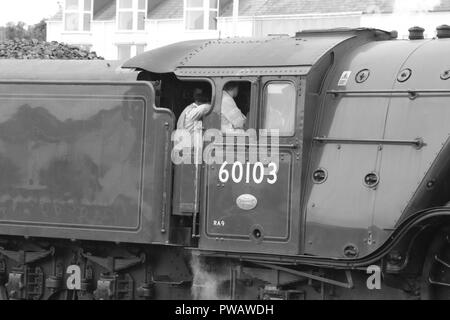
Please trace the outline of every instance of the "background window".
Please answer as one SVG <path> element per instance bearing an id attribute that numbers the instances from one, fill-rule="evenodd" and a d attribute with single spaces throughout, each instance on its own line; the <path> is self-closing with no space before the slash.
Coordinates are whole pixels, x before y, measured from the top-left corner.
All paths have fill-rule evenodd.
<path id="1" fill-rule="evenodd" d="M 118 3 L 117 17 L 119 30 L 130 30 L 128 31 L 137 30 L 145 30 L 145 22 L 147 11 L 147 0 L 119 0 Z"/>
<path id="2" fill-rule="evenodd" d="M 185 25 L 187 30 L 217 30 L 218 4 L 218 0 L 185 0 Z"/>
<path id="3" fill-rule="evenodd" d="M 280 136 L 293 136 L 295 132 L 295 124 L 296 92 L 295 86 L 291 83 L 284 83 L 278 82 L 276 83 L 270 83 L 266 86 L 265 91 L 264 122 L 263 128 L 270 130 L 270 129 L 279 130 Z"/>
<path id="4" fill-rule="evenodd" d="M 92 13 L 92 0 L 66 0 L 65 5 L 65 13 L 64 17 L 65 23 L 65 31 L 90 31 L 91 27 Z"/>
<path id="5" fill-rule="evenodd" d="M 136 45 L 136 55 L 143 54 L 141 53 L 145 52 L 145 49 L 146 45 Z"/>
<path id="6" fill-rule="evenodd" d="M 84 11 L 91 11 L 92 1 L 93 0 L 84 0 Z"/>
<path id="7" fill-rule="evenodd" d="M 79 28 L 79 17 L 78 13 L 66 13 L 65 18 L 65 30 L 68 31 L 77 31 Z"/>
<path id="8" fill-rule="evenodd" d="M 88 12 L 88 14 L 84 14 L 83 23 L 83 31 L 90 31 L 91 27 L 91 16 Z"/>
<path id="9" fill-rule="evenodd" d="M 132 2 L 134 1 L 130 0 L 119 0 L 119 8 L 122 9 L 132 9 Z"/>
<path id="10" fill-rule="evenodd" d="M 198 7 L 203 8 L 203 0 L 187 0 L 187 6 L 191 8 L 194 7 Z"/>
<path id="11" fill-rule="evenodd" d="M 141 54 L 145 51 L 146 44 L 119 44 L 117 45 L 118 55 L 118 60 L 127 60 L 134 56 Z"/>
<path id="12" fill-rule="evenodd" d="M 126 60 L 131 58 L 131 45 L 118 45 L 118 60 Z"/>
<path id="13" fill-rule="evenodd" d="M 133 28 L 133 16 L 132 12 L 119 12 L 119 29 L 122 30 L 132 30 Z"/>
<path id="14" fill-rule="evenodd" d="M 204 15 L 203 11 L 195 11 L 191 10 L 193 11 L 189 11 L 186 13 L 187 29 L 192 30 L 203 30 L 204 28 Z"/>
<path id="15" fill-rule="evenodd" d="M 144 30 L 145 28 L 145 20 L 146 16 L 145 12 L 138 12 L 137 21 L 137 30 Z"/>
<path id="16" fill-rule="evenodd" d="M 66 0 L 66 5 L 65 9 L 68 10 L 78 10 L 78 0 Z"/>

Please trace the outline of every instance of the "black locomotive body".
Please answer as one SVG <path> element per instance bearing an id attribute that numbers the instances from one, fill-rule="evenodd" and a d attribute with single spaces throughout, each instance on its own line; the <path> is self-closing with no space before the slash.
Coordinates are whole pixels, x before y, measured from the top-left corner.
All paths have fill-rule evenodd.
<path id="1" fill-rule="evenodd" d="M 0 297 L 4 299 L 176 299 L 199 298 L 277 299 L 402 298 L 407 299 L 450 298 L 450 264 L 449 151 L 450 41 L 444 37 L 425 40 L 396 40 L 396 34 L 373 29 L 337 30 L 299 32 L 295 37 L 277 36 L 259 39 L 228 39 L 184 42 L 144 53 L 120 65 L 112 62 L 0 61 Z M 193 90 L 200 87 L 211 93 L 212 110 L 202 121 L 203 132 L 221 132 L 221 104 L 224 85 L 237 82 L 241 93 L 236 105 L 247 115 L 248 130 L 277 129 L 277 162 L 271 162 L 271 135 L 240 139 L 238 134 L 221 141 L 202 134 L 201 151 L 220 152 L 227 161 L 174 164 L 174 135 L 178 117 L 191 100 Z M 251 163 L 252 151 L 269 148 Z"/>

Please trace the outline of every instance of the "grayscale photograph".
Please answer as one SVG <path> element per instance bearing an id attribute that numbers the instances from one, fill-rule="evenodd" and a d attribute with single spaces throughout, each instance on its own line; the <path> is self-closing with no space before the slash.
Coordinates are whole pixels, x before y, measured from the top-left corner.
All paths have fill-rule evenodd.
<path id="1" fill-rule="evenodd" d="M 300 305 L 283 300 L 450 300 L 450 160 L 450 68 L 450 0 L 0 0 L 0 300 L 147 300 L 143 306 L 161 313 L 160 319 L 218 319 L 227 318 L 288 319 Z M 152 299 L 166 302 L 151 305 Z"/>

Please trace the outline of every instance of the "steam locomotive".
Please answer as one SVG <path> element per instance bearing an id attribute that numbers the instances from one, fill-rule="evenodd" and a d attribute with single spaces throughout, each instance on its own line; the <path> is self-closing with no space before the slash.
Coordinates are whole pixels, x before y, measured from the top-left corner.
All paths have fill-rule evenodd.
<path id="1" fill-rule="evenodd" d="M 449 27 L 442 26 L 435 39 L 424 39 L 420 29 L 412 29 L 409 40 L 397 40 L 396 33 L 373 29 L 341 29 L 300 32 L 293 36 L 188 41 L 149 51 L 122 64 L 106 61 L 0 61 L 0 299 L 187 299 L 192 298 L 269 299 L 346 299 L 351 298 L 450 299 L 450 148 L 450 53 Z M 200 87 L 211 92 L 212 110 L 202 121 L 202 130 L 221 129 L 221 104 L 224 86 L 231 81 L 239 84 L 240 94 L 235 103 L 248 118 L 248 130 L 278 129 L 278 163 L 260 157 L 253 163 L 247 162 L 253 147 L 260 148 L 268 141 L 259 135 L 255 141 L 234 139 L 212 143 L 216 153 L 240 150 L 244 160 L 173 164 L 173 133 L 182 110 L 192 102 L 192 91 Z"/>

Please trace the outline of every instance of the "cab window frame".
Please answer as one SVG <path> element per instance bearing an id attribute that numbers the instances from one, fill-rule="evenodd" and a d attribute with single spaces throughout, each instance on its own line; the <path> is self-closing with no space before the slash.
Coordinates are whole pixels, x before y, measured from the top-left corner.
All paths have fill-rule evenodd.
<path id="1" fill-rule="evenodd" d="M 294 95 L 293 112 L 292 117 L 294 121 L 292 131 L 288 133 L 279 133 L 280 138 L 292 138 L 296 136 L 297 128 L 297 106 L 299 102 L 298 93 L 297 95 L 298 90 L 297 83 L 294 79 L 267 79 L 262 86 L 261 95 L 260 114 L 259 129 L 266 130 L 274 130 L 272 129 L 267 129 L 265 121 L 266 121 L 267 109 L 268 97 L 268 93 L 267 89 L 269 85 L 274 84 L 288 84 L 292 86 L 294 90 Z"/>
<path id="2" fill-rule="evenodd" d="M 232 136 L 240 136 L 247 133 L 243 133 L 239 130 L 226 132 L 222 131 L 222 124 L 221 120 L 222 112 L 222 102 L 224 89 L 225 85 L 231 82 L 245 82 L 249 84 L 248 116 L 247 117 L 246 126 L 244 132 L 249 129 L 253 129 L 257 130 L 258 118 L 259 87 L 259 77 L 255 76 L 253 77 L 222 77 L 216 81 L 216 86 L 217 90 L 216 95 L 216 102 L 212 109 L 219 115 L 219 122 L 217 125 L 217 129 L 223 133 Z"/>
<path id="3" fill-rule="evenodd" d="M 189 84 L 198 83 L 205 83 L 209 85 L 210 86 L 211 94 L 211 103 L 212 107 L 211 110 L 205 117 L 209 115 L 213 111 L 215 103 L 216 103 L 217 99 L 216 89 L 216 85 L 212 79 L 211 78 L 203 77 L 178 77 L 177 75 L 176 79 L 180 80 L 180 84 L 191 83 Z"/>

